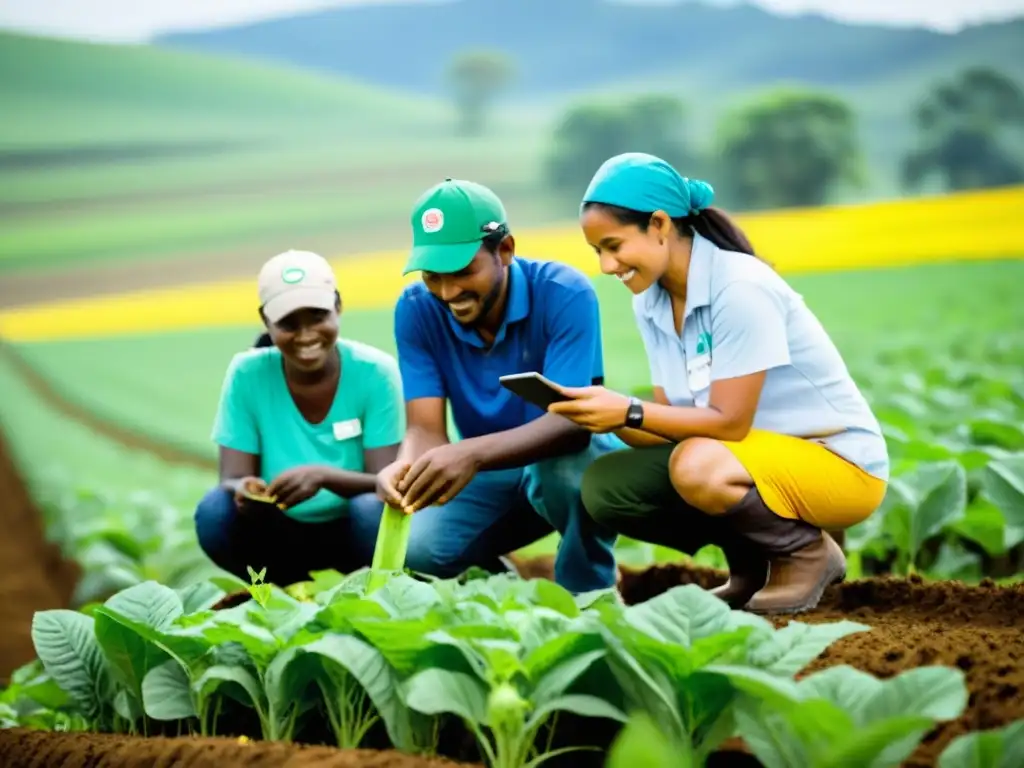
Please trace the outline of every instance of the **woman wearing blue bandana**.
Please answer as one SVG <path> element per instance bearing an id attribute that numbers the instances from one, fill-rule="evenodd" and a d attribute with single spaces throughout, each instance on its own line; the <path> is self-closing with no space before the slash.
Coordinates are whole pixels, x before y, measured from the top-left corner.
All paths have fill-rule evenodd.
<path id="1" fill-rule="evenodd" d="M 888 481 L 889 459 L 880 427 L 827 333 L 797 293 L 755 252 L 747 238 L 723 212 L 710 206 L 714 190 L 705 182 L 685 178 L 662 159 L 637 152 L 609 158 L 598 170 L 584 196 L 580 225 L 605 274 L 616 276 L 634 295 L 633 308 L 650 365 L 655 402 L 646 403 L 596 386 L 564 390 L 572 399 L 549 408 L 596 433 L 613 432 L 633 448 L 597 459 L 584 474 L 581 497 L 590 515 L 618 533 L 692 553 L 708 543 L 720 546 L 728 558 L 731 578 L 713 592 L 733 606 L 759 613 L 796 613 L 815 607 L 827 585 L 845 578 L 844 552 L 827 531 L 842 531 L 868 517 L 882 502 Z"/>

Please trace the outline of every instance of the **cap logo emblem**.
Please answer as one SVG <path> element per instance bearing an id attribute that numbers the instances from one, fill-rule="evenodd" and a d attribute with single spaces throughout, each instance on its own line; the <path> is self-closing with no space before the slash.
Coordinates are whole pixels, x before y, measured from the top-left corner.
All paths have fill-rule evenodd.
<path id="1" fill-rule="evenodd" d="M 303 269 L 296 267 L 283 269 L 282 276 L 282 281 L 288 284 L 293 284 L 301 282 L 304 278 L 306 273 Z"/>
<path id="2" fill-rule="evenodd" d="M 435 233 L 442 229 L 444 222 L 444 216 L 442 211 L 437 208 L 432 208 L 423 212 L 421 219 L 422 228 L 425 233 Z"/>

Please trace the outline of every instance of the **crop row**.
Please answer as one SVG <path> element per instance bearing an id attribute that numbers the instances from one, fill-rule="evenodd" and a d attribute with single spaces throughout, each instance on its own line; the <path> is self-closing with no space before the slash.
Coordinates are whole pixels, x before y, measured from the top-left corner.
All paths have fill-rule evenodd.
<path id="1" fill-rule="evenodd" d="M 404 574 L 366 569 L 347 576 L 327 570 L 285 590 L 263 583 L 255 573 L 247 602 L 223 608 L 225 593 L 236 585 L 208 579 L 178 591 L 151 581 L 127 588 L 87 611 L 51 610 L 36 613 L 32 633 L 39 660 L 20 669 L 0 701 L 3 725 L 142 734 L 186 732 L 291 741 L 325 740 L 344 748 L 390 745 L 409 754 L 441 754 L 483 761 L 492 768 L 524 768 L 568 752 L 582 766 L 580 751 L 609 751 L 608 762 L 621 766 L 639 750 L 663 749 L 674 765 L 699 766 L 730 737 L 740 736 L 764 765 L 896 766 L 907 758 L 934 724 L 960 716 L 969 698 L 963 672 L 955 667 L 921 667 L 884 680 L 843 665 L 795 679 L 795 675 L 836 640 L 871 628 L 848 620 L 814 625 L 794 621 L 777 630 L 769 621 L 729 606 L 695 585 L 679 586 L 642 604 L 624 607 L 613 590 L 574 597 L 550 581 L 468 574 L 457 580 L 420 580 Z M 1024 722 L 997 731 L 975 733 L 950 743 L 940 765 L 990 765 L 1001 748 L 1024 737 Z M 983 739 L 991 762 L 959 763 L 959 756 L 977 751 Z M 470 735 L 473 749 L 458 747 Z"/>

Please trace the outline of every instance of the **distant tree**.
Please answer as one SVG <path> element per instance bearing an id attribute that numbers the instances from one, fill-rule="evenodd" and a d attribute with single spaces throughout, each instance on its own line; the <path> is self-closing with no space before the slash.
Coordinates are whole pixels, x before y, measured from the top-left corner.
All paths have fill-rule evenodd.
<path id="1" fill-rule="evenodd" d="M 938 83 L 916 108 L 913 119 L 919 138 L 919 146 L 905 157 L 902 170 L 904 185 L 909 188 L 918 188 L 931 178 L 939 178 L 947 189 L 957 190 L 1005 185 L 1024 181 L 1024 162 L 1009 148 L 1015 132 L 1018 143 L 1024 134 L 1024 94 L 1017 83 L 995 70 L 979 67 L 967 69 L 950 81 Z"/>
<path id="2" fill-rule="evenodd" d="M 481 134 L 485 128 L 487 111 L 499 95 L 508 88 L 515 77 L 516 70 L 512 59 L 503 53 L 493 50 L 469 50 L 456 55 L 452 60 L 445 75 L 459 113 L 459 130 L 462 135 L 473 136 Z"/>
<path id="3" fill-rule="evenodd" d="M 720 184 L 734 205 L 749 208 L 760 208 L 821 205 L 828 200 L 832 191 L 843 184 L 858 185 L 862 182 L 855 113 L 843 100 L 831 94 L 807 90 L 780 89 L 766 94 L 729 112 L 721 119 L 718 131 L 717 155 Z"/>
<path id="4" fill-rule="evenodd" d="M 613 155 L 630 151 L 648 152 L 660 156 L 686 173 L 692 159 L 685 138 L 686 111 L 682 102 L 674 97 L 660 94 L 640 95 L 622 105 L 600 102 L 586 102 L 571 107 L 563 116 L 556 127 L 546 163 L 546 176 L 549 185 L 559 193 L 581 195 L 600 164 Z"/>

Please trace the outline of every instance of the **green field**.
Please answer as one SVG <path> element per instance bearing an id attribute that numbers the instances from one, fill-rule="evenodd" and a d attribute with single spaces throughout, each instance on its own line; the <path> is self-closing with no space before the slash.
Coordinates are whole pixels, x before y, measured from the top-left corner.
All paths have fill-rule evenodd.
<path id="1" fill-rule="evenodd" d="M 242 59 L 140 46 L 94 45 L 0 33 L 0 67 L 12 74 L 0 82 L 4 118 L 0 126 L 0 272 L 9 278 L 44 273 L 62 277 L 66 270 L 180 260 L 199 270 L 203 258 L 218 259 L 223 270 L 295 244 L 337 254 L 393 247 L 404 241 L 401 223 L 419 192 L 446 176 L 478 179 L 493 187 L 516 214 L 516 226 L 530 226 L 573 217 L 574 202 L 553 199 L 542 184 L 542 165 L 555 122 L 573 96 L 507 103 L 495 114 L 489 134 L 470 140 L 454 135 L 455 110 L 443 100 L 376 88 L 342 77 Z M 838 200 L 898 195 L 894 180 L 899 157 L 912 144 L 908 106 L 934 80 L 968 61 L 905 70 L 897 68 L 889 78 L 835 86 L 858 112 L 869 183 L 864 189 L 841 191 Z M 678 94 L 690 104 L 688 123 L 694 150 L 711 151 L 717 118 L 729 106 L 756 93 L 742 78 L 722 81 L 728 88 L 693 82 L 692 73 L 668 73 L 645 80 L 644 89 Z M 612 100 L 638 84 L 609 83 L 600 93 Z"/>
<path id="2" fill-rule="evenodd" d="M 982 377 L 992 376 L 1024 387 L 1024 349 L 1006 329 L 1024 327 L 1024 306 L 1017 299 L 1018 286 L 1024 283 L 1024 260 L 976 264 L 948 264 L 916 268 L 797 276 L 790 278 L 835 339 L 861 385 L 878 404 L 900 394 L 915 396 L 918 383 L 933 379 L 936 371 L 970 369 Z M 18 347 L 28 360 L 76 402 L 105 417 L 207 455 L 214 456 L 208 437 L 224 370 L 232 353 L 249 345 L 259 329 L 255 324 L 252 329 L 229 329 L 100 340 L 38 343 Z M 626 293 L 610 279 L 598 279 L 609 386 L 628 389 L 647 386 L 647 366 Z M 346 313 L 342 320 L 342 334 L 394 352 L 390 310 Z"/>
<path id="3" fill-rule="evenodd" d="M 89 45 L 0 33 L 0 67 L 17 74 L 0 82 L 5 118 L 0 124 L 0 165 L 5 179 L 0 192 L 0 272 L 15 274 L 106 262 L 125 262 L 213 250 L 280 248 L 312 239 L 325 250 L 359 250 L 395 242 L 393 222 L 402 220 L 416 194 L 448 175 L 484 178 L 535 222 L 553 218 L 536 194 L 537 116 L 520 110 L 505 117 L 498 131 L 482 140 L 461 140 L 453 135 L 453 110 L 443 102 L 383 91 L 337 77 L 221 57 L 130 46 Z"/>

